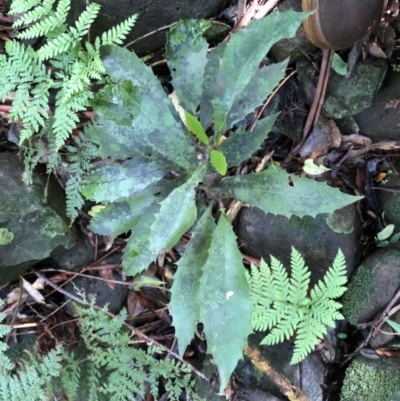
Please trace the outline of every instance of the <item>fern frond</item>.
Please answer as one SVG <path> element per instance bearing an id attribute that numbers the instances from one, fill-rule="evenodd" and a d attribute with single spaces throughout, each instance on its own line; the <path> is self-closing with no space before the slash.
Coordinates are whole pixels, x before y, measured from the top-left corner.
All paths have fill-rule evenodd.
<path id="1" fill-rule="evenodd" d="M 39 49 L 37 53 L 40 60 L 45 61 L 71 49 L 72 47 L 77 45 L 75 38 L 68 33 L 64 33 L 48 41 L 44 46 Z"/>
<path id="2" fill-rule="evenodd" d="M 97 16 L 100 9 L 99 5 L 95 3 L 90 3 L 84 11 L 80 15 L 74 27 L 70 27 L 69 30 L 73 37 L 75 41 L 82 39 L 84 35 L 88 34 L 90 27 Z"/>
<path id="3" fill-rule="evenodd" d="M 284 341 L 296 334 L 294 354 L 291 363 L 297 363 L 310 353 L 317 342 L 327 331 L 327 326 L 333 326 L 336 319 L 343 319 L 340 312 L 341 304 L 334 300 L 344 293 L 346 280 L 346 267 L 343 253 L 339 250 L 332 267 L 328 269 L 323 281 L 319 282 L 312 290 L 309 297 L 307 295 L 310 278 L 310 273 L 300 253 L 292 247 L 291 260 L 291 275 L 290 280 L 282 264 L 275 258 L 271 256 L 271 264 L 272 274 L 268 275 L 270 271 L 267 265 L 262 261 L 259 272 L 253 265 L 251 269 L 251 274 L 247 273 L 254 310 L 252 316 L 252 325 L 255 330 L 271 330 L 263 340 L 261 344 L 272 345 Z"/>
<path id="4" fill-rule="evenodd" d="M 289 305 L 285 305 L 285 310 L 283 314 L 282 307 L 276 310 L 282 310 L 280 318 L 277 322 L 276 326 L 272 329 L 268 335 L 263 339 L 262 344 L 269 345 L 276 344 L 290 338 L 292 336 L 293 336 L 298 325 L 301 320 L 301 312 L 294 307 Z"/>
<path id="5" fill-rule="evenodd" d="M 296 332 L 295 346 L 292 358 L 291 360 L 291 364 L 295 364 L 300 362 L 302 360 L 311 352 L 312 352 L 315 346 L 323 336 L 326 332 L 326 325 L 314 319 L 312 313 L 306 313 L 304 317 L 298 324 Z"/>
<path id="6" fill-rule="evenodd" d="M 290 282 L 289 293 L 290 301 L 294 304 L 299 304 L 306 298 L 310 280 L 310 276 L 311 274 L 306 266 L 303 258 L 299 252 L 294 248 L 292 246 L 291 259 L 291 277 Z"/>
<path id="7" fill-rule="evenodd" d="M 45 0 L 41 3 L 37 0 L 13 0 L 11 3 L 9 14 L 24 14 L 28 12 L 33 8 L 41 8 L 46 12 L 47 12 L 52 9 L 53 3 L 54 5 L 55 0 Z M 19 17 L 23 19 L 23 16 Z M 44 14 L 40 15 L 43 16 Z"/>
<path id="8" fill-rule="evenodd" d="M 126 20 L 122 22 L 118 25 L 103 33 L 101 37 L 101 45 L 116 45 L 122 44 L 127 35 L 134 25 L 136 21 L 138 15 L 136 14 Z"/>
<path id="9" fill-rule="evenodd" d="M 34 24 L 23 32 L 19 33 L 18 38 L 21 39 L 29 39 L 44 36 L 54 31 L 60 31 L 60 26 L 64 32 L 66 30 L 65 23 L 70 7 L 70 0 L 60 0 L 54 13 L 51 8 L 53 1 L 49 0 L 47 4 L 51 7 L 48 9 L 45 2 L 43 7 L 37 6 L 39 7 L 24 15 L 21 19 L 19 26 L 23 24 L 27 25 L 34 22 Z"/>
<path id="10" fill-rule="evenodd" d="M 286 300 L 289 292 L 290 284 L 288 275 L 286 270 L 280 261 L 274 257 L 270 255 L 271 261 L 271 267 L 273 274 L 273 283 L 275 291 L 274 296 L 274 300 Z"/>

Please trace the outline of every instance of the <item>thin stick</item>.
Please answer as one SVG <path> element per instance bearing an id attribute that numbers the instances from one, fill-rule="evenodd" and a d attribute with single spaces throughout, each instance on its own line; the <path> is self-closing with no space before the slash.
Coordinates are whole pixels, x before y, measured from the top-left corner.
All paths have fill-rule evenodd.
<path id="1" fill-rule="evenodd" d="M 240 22 L 245 14 L 246 10 L 246 0 L 238 0 L 237 17 L 237 25 L 241 24 L 240 23 Z"/>
<path id="2" fill-rule="evenodd" d="M 256 19 L 260 19 L 267 15 L 269 13 L 277 6 L 280 1 L 281 0 L 268 0 L 266 4 L 260 7 L 254 17 Z"/>
<path id="3" fill-rule="evenodd" d="M 140 37 L 130 42 L 124 46 L 126 48 L 143 39 L 154 34 L 169 28 L 173 26 L 176 22 L 173 23 L 162 27 L 161 27 Z"/>
<path id="4" fill-rule="evenodd" d="M 136 334 L 137 336 L 142 338 L 147 341 L 148 344 L 152 344 L 160 348 L 167 353 L 187 366 L 190 370 L 203 379 L 209 383 L 209 380 L 204 374 L 199 371 L 188 362 L 167 347 L 156 341 L 150 337 L 146 335 L 140 330 L 124 322 L 124 326 Z M 86 304 L 83 299 L 73 294 L 72 294 L 53 283 L 53 282 L 37 271 L 33 270 L 36 276 L 40 278 L 49 285 L 56 290 L 71 299 L 80 304 Z M 117 317 L 110 312 L 106 311 L 106 314 L 113 318 Z M 93 307 L 97 310 L 102 311 L 103 309 L 95 305 Z"/>
<path id="5" fill-rule="evenodd" d="M 330 56 L 330 50 L 323 50 L 323 54 L 321 66 L 320 73 L 316 90 L 312 105 L 309 112 L 303 132 L 302 138 L 299 142 L 289 154 L 284 161 L 287 162 L 291 160 L 291 159 L 298 151 L 303 145 L 307 138 L 314 123 L 317 111 L 319 106 L 322 93 L 324 87 L 327 73 L 329 77 L 330 68 L 331 64 L 329 64 Z"/>
<path id="6" fill-rule="evenodd" d="M 313 126 L 314 126 L 318 123 L 319 119 L 325 99 L 330 73 L 330 67 L 332 63 L 334 54 L 334 51 L 330 50 L 323 50 L 323 52 L 328 52 L 327 59 L 328 57 L 327 64 L 328 68 L 324 77 L 323 87 L 322 90 L 315 116 Z"/>
<path id="7" fill-rule="evenodd" d="M 254 130 L 256 123 L 260 118 L 265 109 L 283 85 L 298 71 L 294 70 L 281 82 L 268 98 L 264 105 L 263 105 L 261 109 L 251 126 L 249 132 L 251 132 Z"/>

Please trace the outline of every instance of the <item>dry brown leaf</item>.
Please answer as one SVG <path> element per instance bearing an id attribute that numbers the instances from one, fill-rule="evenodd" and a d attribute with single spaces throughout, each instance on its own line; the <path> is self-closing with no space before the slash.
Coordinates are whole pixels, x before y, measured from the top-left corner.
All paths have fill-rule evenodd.
<path id="1" fill-rule="evenodd" d="M 133 318 L 138 316 L 147 309 L 146 303 L 145 302 L 142 298 L 138 296 L 136 292 L 132 291 L 130 291 L 127 300 L 127 305 L 128 313 L 130 318 Z"/>

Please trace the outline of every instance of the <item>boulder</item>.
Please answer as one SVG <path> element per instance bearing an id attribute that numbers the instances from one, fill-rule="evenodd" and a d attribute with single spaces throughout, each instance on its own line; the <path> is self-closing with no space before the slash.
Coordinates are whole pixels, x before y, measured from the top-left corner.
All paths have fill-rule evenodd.
<path id="1" fill-rule="evenodd" d="M 220 2 L 213 0 L 120 0 L 113 1 L 104 0 L 96 0 L 96 3 L 101 4 L 101 9 L 91 29 L 91 37 L 99 36 L 104 32 L 123 21 L 133 14 L 139 14 L 135 25 L 127 37 L 126 43 L 139 38 L 164 26 L 169 25 L 182 19 L 199 19 L 214 16 L 216 16 Z M 168 28 L 136 42 L 130 49 L 141 55 L 147 54 L 158 50 L 165 44 Z M 69 17 L 70 24 L 74 24 L 78 17 L 85 8 L 88 3 L 84 0 L 72 0 L 71 11 Z"/>
<path id="2" fill-rule="evenodd" d="M 400 401 L 400 362 L 399 358 L 392 358 L 370 359 L 361 356 L 357 356 L 351 363 L 347 369 L 341 392 L 340 401 L 375 401 L 379 400 L 386 401 Z"/>
<path id="3" fill-rule="evenodd" d="M 24 271 L 38 262 L 51 256 L 55 256 L 63 251 L 72 247 L 75 243 L 75 230 L 68 227 L 69 223 L 65 215 L 65 194 L 55 179 L 49 179 L 45 171 L 35 170 L 33 174 L 33 183 L 26 186 L 22 180 L 24 170 L 24 166 L 15 153 L 0 153 L 0 251 L 0 283 L 6 283 L 18 278 Z M 47 198 L 45 200 L 45 190 L 48 183 Z"/>
<path id="4" fill-rule="evenodd" d="M 343 298 L 343 315 L 354 325 L 370 322 L 375 316 L 383 311 L 386 306 L 392 299 L 398 289 L 400 278 L 400 268 L 399 264 L 400 256 L 400 248 L 396 246 L 392 246 L 379 250 L 366 258 L 358 268 L 351 281 Z"/>

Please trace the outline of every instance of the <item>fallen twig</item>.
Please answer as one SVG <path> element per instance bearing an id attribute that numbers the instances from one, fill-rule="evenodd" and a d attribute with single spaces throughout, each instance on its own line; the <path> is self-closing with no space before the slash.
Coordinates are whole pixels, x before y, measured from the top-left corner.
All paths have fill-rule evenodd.
<path id="1" fill-rule="evenodd" d="M 258 348 L 254 347 L 246 346 L 244 349 L 244 354 L 248 356 L 253 364 L 259 369 L 275 383 L 279 388 L 282 393 L 291 401 L 310 401 L 308 397 L 302 393 L 302 392 L 298 387 L 293 385 L 284 375 L 275 370 L 268 360 L 263 356 Z"/>

